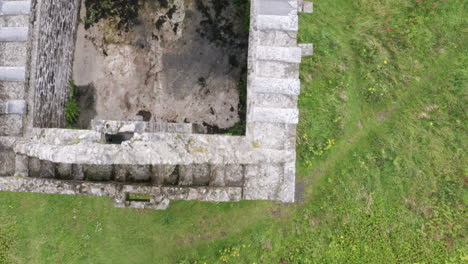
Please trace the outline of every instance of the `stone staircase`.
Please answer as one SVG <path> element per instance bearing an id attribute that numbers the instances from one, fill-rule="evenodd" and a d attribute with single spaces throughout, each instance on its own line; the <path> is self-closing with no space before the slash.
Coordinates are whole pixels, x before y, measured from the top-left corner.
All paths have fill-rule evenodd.
<path id="1" fill-rule="evenodd" d="M 29 20 L 29 16 L 31 8 L 30 1 L 23 1 L 1 0 L 0 3 L 0 136 L 21 136 L 23 133 L 23 128 L 24 116 L 27 110 L 25 98 L 26 65 L 27 61 L 27 47 Z"/>

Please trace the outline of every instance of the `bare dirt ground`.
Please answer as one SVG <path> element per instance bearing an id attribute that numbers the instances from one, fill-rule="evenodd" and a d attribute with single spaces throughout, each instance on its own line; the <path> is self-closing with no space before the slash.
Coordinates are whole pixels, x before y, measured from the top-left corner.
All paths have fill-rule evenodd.
<path id="1" fill-rule="evenodd" d="M 80 96 L 81 113 L 80 126 L 86 126 L 92 118 L 114 120 L 133 120 L 139 112 L 144 111 L 146 119 L 170 122 L 186 122 L 211 125 L 222 129 L 229 128 L 241 120 L 238 113 L 239 95 L 239 85 L 246 71 L 247 44 L 248 36 L 244 21 L 244 11 L 227 0 L 170 0 L 166 1 L 146 1 L 140 9 L 137 23 L 127 32 L 116 28 L 116 18 L 101 20 L 87 30 L 81 22 L 78 30 L 73 71 L 73 78 Z M 81 17 L 85 17 L 85 5 L 82 3 Z"/>

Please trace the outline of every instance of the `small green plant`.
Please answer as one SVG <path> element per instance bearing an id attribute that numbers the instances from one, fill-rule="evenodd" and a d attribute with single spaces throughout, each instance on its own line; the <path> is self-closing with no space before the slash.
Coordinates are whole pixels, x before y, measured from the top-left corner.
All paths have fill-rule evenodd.
<path id="1" fill-rule="evenodd" d="M 76 87 L 73 80 L 71 81 L 70 82 L 70 90 L 68 99 L 65 106 L 65 119 L 69 126 L 74 126 L 78 120 L 80 112 L 79 105 L 76 99 Z"/>

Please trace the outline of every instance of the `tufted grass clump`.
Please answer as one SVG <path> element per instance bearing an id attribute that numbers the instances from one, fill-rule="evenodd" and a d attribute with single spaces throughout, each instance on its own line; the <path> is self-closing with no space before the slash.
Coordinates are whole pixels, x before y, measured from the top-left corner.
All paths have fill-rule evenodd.
<path id="1" fill-rule="evenodd" d="M 78 102 L 76 98 L 76 87 L 73 80 L 71 81 L 70 82 L 70 88 L 69 97 L 66 103 L 65 108 L 65 119 L 68 125 L 73 127 L 77 122 L 80 114 L 80 110 Z"/>

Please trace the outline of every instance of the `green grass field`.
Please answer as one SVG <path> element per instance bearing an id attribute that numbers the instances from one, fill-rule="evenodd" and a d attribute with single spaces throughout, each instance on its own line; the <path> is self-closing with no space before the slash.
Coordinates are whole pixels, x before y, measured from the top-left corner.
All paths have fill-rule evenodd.
<path id="1" fill-rule="evenodd" d="M 272 202 L 247 201 L 236 203 L 173 202 L 167 211 L 154 211 L 115 209 L 108 198 L 97 198 L 8 193 L 0 193 L 0 263 L 143 263 L 264 263 L 268 264 L 319 263 L 468 263 L 467 219 L 468 183 L 466 160 L 467 138 L 466 110 L 467 94 L 467 2 L 460 0 L 316 0 L 314 14 L 300 15 L 300 42 L 315 44 L 315 56 L 304 59 L 301 67 L 302 93 L 300 99 L 301 120 L 298 130 L 298 188 L 300 200 L 294 206 Z"/>

